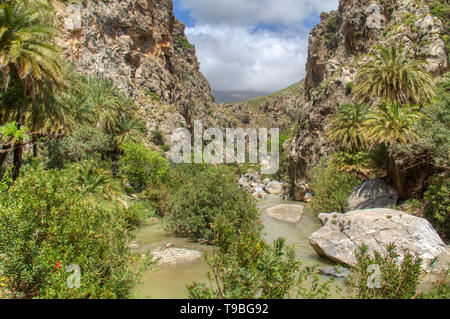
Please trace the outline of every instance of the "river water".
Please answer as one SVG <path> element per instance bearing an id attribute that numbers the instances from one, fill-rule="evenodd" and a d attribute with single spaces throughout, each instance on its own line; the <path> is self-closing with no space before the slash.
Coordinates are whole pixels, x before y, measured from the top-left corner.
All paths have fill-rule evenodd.
<path id="1" fill-rule="evenodd" d="M 309 243 L 308 239 L 309 235 L 321 227 L 321 221 L 308 210 L 306 210 L 299 224 L 290 224 L 278 221 L 263 214 L 265 209 L 281 204 L 290 204 L 301 205 L 297 202 L 293 202 L 281 200 L 278 196 L 271 195 L 266 198 L 259 201 L 258 205 L 263 217 L 264 225 L 263 235 L 265 240 L 271 244 L 274 240 L 280 237 L 285 237 L 287 245 L 294 245 L 297 257 L 301 261 L 303 265 L 317 265 L 320 267 L 326 267 L 334 264 L 327 259 L 319 257 L 312 248 Z M 195 262 L 183 265 L 171 266 L 163 266 L 156 269 L 150 270 L 145 274 L 141 283 L 137 288 L 135 294 L 136 298 L 169 299 L 179 299 L 187 297 L 186 285 L 194 282 L 207 283 L 206 273 L 210 270 L 204 259 Z M 209 246 L 193 242 L 185 238 L 180 238 L 166 232 L 160 224 L 155 224 L 144 228 L 137 233 L 136 242 L 139 246 L 133 250 L 139 253 L 145 253 L 152 249 L 159 247 L 163 247 L 168 243 L 173 243 L 176 247 L 181 248 L 193 249 L 203 251 L 210 249 Z"/>

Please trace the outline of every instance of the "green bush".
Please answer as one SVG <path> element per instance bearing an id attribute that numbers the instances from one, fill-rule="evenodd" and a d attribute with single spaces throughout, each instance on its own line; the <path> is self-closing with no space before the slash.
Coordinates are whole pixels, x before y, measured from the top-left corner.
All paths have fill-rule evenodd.
<path id="1" fill-rule="evenodd" d="M 104 156 L 113 151 L 114 147 L 112 139 L 110 136 L 104 133 L 99 129 L 86 126 L 74 130 L 71 135 L 65 136 L 58 140 L 49 141 L 47 153 L 48 159 L 47 166 L 50 168 L 61 168 L 68 162 L 82 161 L 83 160 L 92 158 L 93 155 L 98 154 Z"/>
<path id="2" fill-rule="evenodd" d="M 368 253 L 368 248 L 364 245 L 356 252 L 357 264 L 352 270 L 351 275 L 347 277 L 344 283 L 350 298 L 365 299 L 410 299 L 416 296 L 416 294 L 422 272 L 421 267 L 422 260 L 408 251 L 404 251 L 402 255 L 398 254 L 396 245 L 392 244 L 387 247 L 385 253 L 375 251 L 373 255 Z M 379 283 L 376 283 L 376 272 L 375 267 L 379 269 L 380 278 Z"/>
<path id="3" fill-rule="evenodd" d="M 154 144 L 160 146 L 164 145 L 164 139 L 163 132 L 160 130 L 154 130 L 152 131 L 151 132 L 151 139 Z"/>
<path id="4" fill-rule="evenodd" d="M 129 237 L 126 230 L 127 225 L 122 211 L 115 209 L 104 209 L 85 199 L 71 182 L 70 177 L 62 175 L 60 171 L 46 171 L 41 168 L 32 168 L 12 185 L 5 179 L 0 184 L 0 268 L 6 280 L 6 287 L 13 297 L 26 298 L 128 298 L 144 267 L 143 260 L 132 256 L 128 244 Z M 71 274 L 65 268 L 72 264 L 79 265 L 81 272 L 80 289 L 68 289 L 67 280 Z"/>
<path id="5" fill-rule="evenodd" d="M 433 104 L 423 109 L 424 116 L 418 125 L 417 130 L 418 139 L 405 145 L 397 144 L 392 145 L 390 151 L 402 162 L 409 167 L 429 166 L 431 172 L 444 172 L 450 170 L 448 158 L 450 157 L 450 97 L 450 73 L 447 73 L 439 83 L 437 91 L 437 96 Z"/>
<path id="6" fill-rule="evenodd" d="M 121 149 L 124 153 L 120 160 L 120 172 L 129 182 L 136 191 L 140 192 L 150 183 L 158 183 L 163 179 L 169 167 L 169 165 L 166 159 L 158 153 L 146 148 L 140 144 L 132 142 L 122 144 Z"/>
<path id="7" fill-rule="evenodd" d="M 145 224 L 147 220 L 151 217 L 156 217 L 156 212 L 153 203 L 148 201 L 139 201 L 133 205 L 125 210 L 125 218 L 129 229 L 136 229 L 141 226 Z"/>
<path id="8" fill-rule="evenodd" d="M 227 299 L 251 299 L 258 298 L 267 299 L 296 298 L 325 298 L 329 296 L 329 286 L 332 280 L 321 282 L 320 277 L 313 267 L 300 268 L 300 263 L 295 257 L 295 252 L 293 247 L 286 246 L 284 239 L 279 239 L 274 242 L 272 247 L 262 240 L 260 235 L 260 218 L 247 219 L 238 224 L 234 224 L 235 214 L 230 216 L 224 215 L 217 217 L 213 224 L 215 236 L 214 240 L 215 248 L 206 258 L 214 276 L 208 273 L 210 288 L 206 288 L 204 284 L 193 283 L 187 287 L 191 298 L 202 299 L 220 298 Z"/>
<path id="9" fill-rule="evenodd" d="M 168 229 L 180 235 L 187 236 L 193 239 L 200 240 L 213 241 L 214 235 L 212 225 L 218 216 L 234 216 L 228 220 L 231 224 L 237 228 L 248 219 L 258 219 L 258 211 L 252 196 L 242 190 L 237 188 L 234 176 L 224 173 L 223 169 L 214 167 L 207 168 L 192 168 L 190 172 L 193 175 L 186 176 L 182 184 L 169 200 L 168 207 L 165 218 L 165 223 Z"/>
<path id="10" fill-rule="evenodd" d="M 348 197 L 354 187 L 362 182 L 352 174 L 346 172 L 342 172 L 332 166 L 324 159 L 322 160 L 310 173 L 311 181 L 310 185 L 314 192 L 314 196 L 311 205 L 312 208 L 315 213 L 328 212 L 345 212 L 348 206 Z"/>
<path id="11" fill-rule="evenodd" d="M 424 199 L 426 204 L 425 209 L 426 218 L 429 220 L 441 236 L 446 240 L 450 239 L 450 180 L 449 176 L 444 174 L 440 176 L 436 176 L 431 182 L 427 190 L 424 195 Z"/>

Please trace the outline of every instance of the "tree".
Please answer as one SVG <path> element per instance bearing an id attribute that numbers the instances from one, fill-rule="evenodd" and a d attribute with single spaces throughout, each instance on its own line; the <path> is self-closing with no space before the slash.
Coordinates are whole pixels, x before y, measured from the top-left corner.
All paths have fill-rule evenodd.
<path id="1" fill-rule="evenodd" d="M 10 117 L 14 115 L 14 120 L 19 128 L 25 123 L 27 115 L 31 108 L 37 106 L 37 97 L 42 97 L 46 87 L 62 86 L 64 84 L 62 67 L 59 54 L 60 50 L 54 43 L 56 32 L 53 22 L 53 8 L 50 2 L 42 0 L 31 1 L 27 0 L 2 0 L 0 6 L 0 63 L 1 83 L 5 91 L 9 90 L 10 86 L 15 86 L 16 91 L 22 91 L 22 97 L 14 103 L 7 105 L 3 104 L 2 108 L 8 108 L 7 112 Z M 13 179 L 18 177 L 22 163 L 23 141 L 17 141 L 14 147 L 14 154 Z"/>
<path id="2" fill-rule="evenodd" d="M 115 132 L 123 116 L 132 114 L 137 108 L 133 101 L 120 92 L 111 79 L 90 76 L 83 80 L 82 81 L 82 92 L 85 96 L 86 100 L 86 107 L 90 115 L 90 120 L 92 124 L 102 129 L 106 133 L 110 134 Z"/>
<path id="3" fill-rule="evenodd" d="M 374 101 L 379 98 L 402 104 L 407 103 L 425 105 L 429 103 L 435 97 L 434 85 L 432 77 L 424 68 L 426 61 L 419 59 L 414 59 L 409 51 L 405 53 L 403 46 L 398 46 L 394 44 L 389 47 L 378 46 L 377 52 L 370 55 L 373 59 L 359 69 L 356 79 L 357 83 L 354 90 L 356 99 L 361 102 Z"/>
<path id="4" fill-rule="evenodd" d="M 395 102 L 391 103 L 383 103 L 376 109 L 371 111 L 367 116 L 367 118 L 363 123 L 362 131 L 367 140 L 374 146 L 378 144 L 383 143 L 389 146 L 394 143 L 400 143 L 405 144 L 413 140 L 417 137 L 415 130 L 417 122 L 422 114 L 417 106 L 401 105 L 398 103 Z"/>
<path id="5" fill-rule="evenodd" d="M 354 151 L 358 150 L 365 144 L 361 134 L 362 123 L 365 121 L 368 108 L 361 104 L 356 103 L 352 105 L 348 104 L 344 104 L 331 120 L 331 126 L 327 133 L 328 138 L 332 141 L 347 149 Z"/>

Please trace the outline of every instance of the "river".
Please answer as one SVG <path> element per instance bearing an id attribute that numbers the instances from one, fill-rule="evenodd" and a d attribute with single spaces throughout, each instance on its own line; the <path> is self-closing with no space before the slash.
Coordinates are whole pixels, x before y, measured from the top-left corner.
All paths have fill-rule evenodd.
<path id="1" fill-rule="evenodd" d="M 308 210 L 306 210 L 299 224 L 290 224 L 278 221 L 263 214 L 265 209 L 281 204 L 289 204 L 302 205 L 297 202 L 284 201 L 277 196 L 271 195 L 258 202 L 259 209 L 263 217 L 264 227 L 263 234 L 265 240 L 271 244 L 276 238 L 285 237 L 287 245 L 295 245 L 296 255 L 303 265 L 317 265 L 321 267 L 326 267 L 334 264 L 327 259 L 319 257 L 312 248 L 308 241 L 309 235 L 321 227 L 321 223 L 319 219 Z M 195 262 L 183 265 L 171 266 L 173 267 L 165 266 L 150 270 L 145 274 L 141 283 L 136 290 L 134 295 L 138 298 L 167 299 L 181 299 L 187 297 L 186 285 L 194 282 L 207 283 L 207 279 L 206 275 L 209 269 L 204 259 Z M 163 228 L 161 224 L 155 224 L 142 229 L 137 233 L 136 242 L 137 246 L 133 250 L 138 253 L 145 253 L 152 249 L 159 247 L 163 247 L 168 243 L 172 243 L 177 247 L 205 251 L 212 248 L 208 246 L 193 242 L 185 238 L 180 238 L 166 232 Z"/>

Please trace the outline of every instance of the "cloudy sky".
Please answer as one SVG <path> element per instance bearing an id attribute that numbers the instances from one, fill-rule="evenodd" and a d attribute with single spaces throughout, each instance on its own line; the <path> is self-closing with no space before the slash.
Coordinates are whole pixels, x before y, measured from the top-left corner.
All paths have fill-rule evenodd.
<path id="1" fill-rule="evenodd" d="M 195 45 L 201 65 L 201 70 L 208 79 L 214 91 L 244 91 L 251 90 L 261 92 L 273 92 L 286 87 L 304 77 L 307 52 L 307 40 L 310 29 L 320 21 L 319 16 L 321 12 L 337 9 L 338 0 L 182 0 L 174 0 L 174 6 L 175 16 L 187 25 L 186 33 L 189 41 Z"/>

